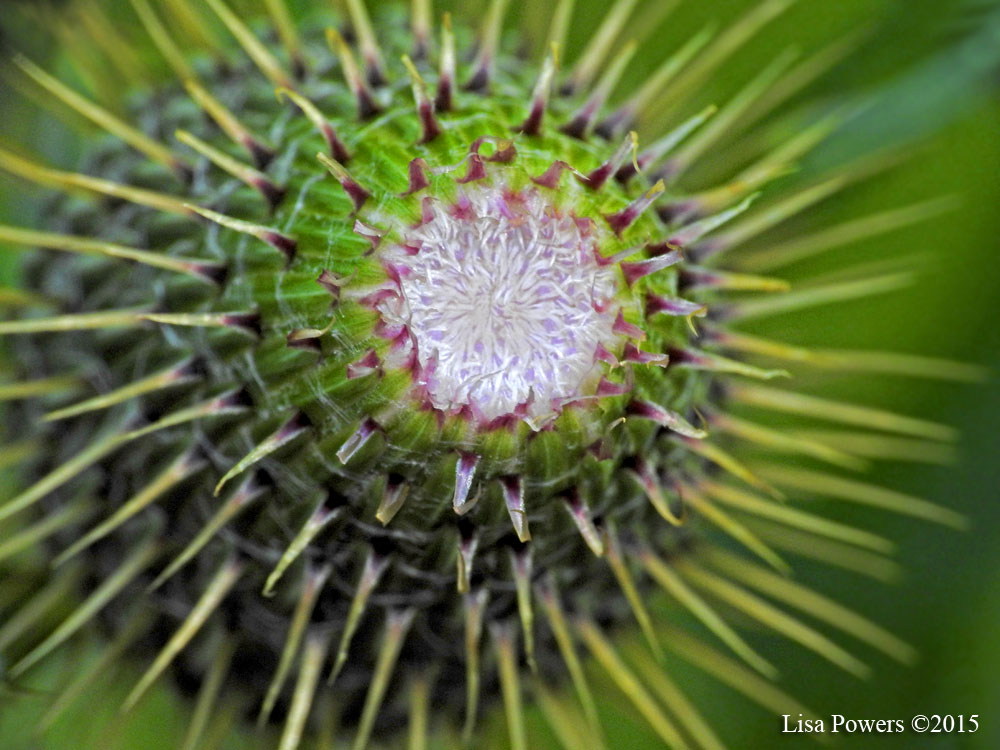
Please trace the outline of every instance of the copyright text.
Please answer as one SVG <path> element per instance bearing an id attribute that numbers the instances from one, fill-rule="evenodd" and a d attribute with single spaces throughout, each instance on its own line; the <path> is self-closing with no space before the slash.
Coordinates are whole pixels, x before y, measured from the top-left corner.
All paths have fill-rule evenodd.
<path id="1" fill-rule="evenodd" d="M 797 717 L 790 715 L 782 715 L 782 733 L 818 733 L 869 734 L 902 733 L 909 730 L 918 733 L 975 733 L 979 728 L 979 715 L 957 715 L 919 714 L 903 719 L 850 718 L 839 714 L 832 714 L 828 719 L 807 717 L 799 713 Z"/>

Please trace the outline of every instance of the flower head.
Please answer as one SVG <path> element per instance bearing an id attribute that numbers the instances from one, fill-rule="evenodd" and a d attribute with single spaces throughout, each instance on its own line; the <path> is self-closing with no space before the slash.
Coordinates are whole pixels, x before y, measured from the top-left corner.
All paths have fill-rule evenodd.
<path id="1" fill-rule="evenodd" d="M 124 702 L 131 709 L 167 672 L 194 676 L 199 690 L 194 739 L 220 693 L 232 693 L 287 750 L 324 722 L 327 689 L 343 707 L 355 750 L 377 740 L 398 747 L 403 712 L 420 747 L 430 704 L 471 742 L 481 705 L 503 704 L 511 746 L 527 747 L 522 699 L 529 689 L 567 744 L 600 745 L 603 731 L 582 659 L 588 653 L 667 745 L 718 747 L 714 733 L 667 675 L 664 648 L 677 650 L 770 708 L 795 702 L 760 682 L 776 669 L 721 612 L 732 607 L 860 677 L 869 667 L 754 591 L 813 614 L 905 662 L 913 653 L 903 642 L 787 580 L 790 552 L 835 560 L 884 549 L 882 539 L 784 503 L 786 493 L 811 490 L 960 527 L 963 519 L 948 510 L 829 472 L 864 468 L 864 451 L 828 435 L 787 433 L 740 410 L 745 407 L 858 426 L 934 440 L 950 435 L 946 427 L 785 388 L 786 366 L 879 367 L 927 374 L 911 360 L 811 352 L 741 330 L 753 318 L 886 291 L 904 281 L 898 274 L 823 282 L 791 293 L 785 280 L 762 275 L 805 252 L 801 247 L 738 261 L 743 244 L 836 192 L 866 172 L 854 164 L 791 196 L 770 185 L 838 124 L 831 115 L 731 167 L 720 183 L 694 190 L 686 177 L 708 155 L 720 173 L 719 140 L 757 122 L 838 57 L 827 49 L 797 65 L 783 53 L 721 107 L 689 112 L 679 106 L 732 51 L 790 5 L 786 0 L 760 2 L 727 32 L 695 34 L 632 92 L 617 92 L 636 45 L 613 46 L 638 3 L 619 0 L 565 74 L 556 65 L 572 3 L 559 3 L 547 53 L 535 66 L 506 51 L 501 32 L 507 2 L 492 0 L 469 65 L 460 65 L 450 15 L 432 40 L 429 2 L 416 0 L 406 34 L 393 14 L 374 25 L 362 0 L 347 0 L 350 36 L 335 29 L 332 12 L 297 25 L 281 0 L 266 2 L 267 26 L 248 24 L 224 1 L 131 2 L 146 35 L 180 82 L 143 82 L 139 105 L 119 110 L 80 93 L 21 55 L 12 58 L 23 79 L 116 137 L 116 146 L 93 145 L 84 172 L 70 172 L 0 149 L 0 169 L 59 192 L 46 231 L 0 226 L 0 241 L 42 249 L 29 261 L 28 286 L 0 328 L 16 345 L 24 381 L 4 387 L 38 451 L 20 456 L 28 481 L 0 507 L 0 523 L 22 522 L 0 554 L 31 548 L 89 572 L 79 580 L 30 565 L 45 602 L 71 590 L 80 601 L 53 631 L 33 633 L 11 651 L 11 675 L 20 679 L 99 615 L 114 633 L 113 656 L 132 648 L 148 665 Z M 663 595 L 690 611 L 714 645 L 672 630 Z M 670 125 L 642 140 L 630 128 L 666 106 L 677 102 Z M 623 658 L 610 634 L 636 627 L 649 653 Z M 180 45 L 180 26 L 208 38 L 211 60 L 194 59 Z M 115 28 L 94 2 L 80 8 L 90 28 Z M 208 12 L 229 32 L 224 43 L 204 21 Z"/>

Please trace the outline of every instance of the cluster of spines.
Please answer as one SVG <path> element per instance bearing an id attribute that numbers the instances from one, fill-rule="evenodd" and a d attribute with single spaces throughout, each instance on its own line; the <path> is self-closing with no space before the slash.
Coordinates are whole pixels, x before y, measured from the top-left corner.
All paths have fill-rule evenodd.
<path id="1" fill-rule="evenodd" d="M 664 644 L 773 711 L 796 705 L 760 677 L 773 678 L 774 671 L 715 610 L 709 599 L 723 602 L 813 650 L 850 672 L 864 676 L 868 668 L 829 639 L 752 593 L 756 591 L 836 626 L 905 662 L 913 656 L 907 646 L 872 624 L 782 576 L 789 570 L 776 548 L 856 569 L 892 550 L 887 540 L 773 501 L 783 491 L 807 491 L 960 526 L 961 517 L 916 499 L 823 472 L 758 461 L 746 466 L 678 415 L 656 404 L 633 401 L 628 413 L 667 428 L 657 439 L 682 445 L 718 469 L 680 478 L 637 458 L 625 471 L 670 525 L 684 527 L 690 510 L 755 553 L 779 575 L 702 542 L 699 557 L 666 560 L 642 540 L 620 537 L 612 523 L 595 518 L 582 492 L 561 499 L 588 548 L 606 559 L 654 655 Z M 612 176 L 624 183 L 644 170 L 654 184 L 607 221 L 619 235 L 650 206 L 671 223 L 685 220 L 660 253 L 650 249 L 647 260 L 619 262 L 628 284 L 681 260 L 678 247 L 707 263 L 837 191 L 866 170 L 853 167 L 716 234 L 702 239 L 748 206 L 716 213 L 752 192 L 813 145 L 832 124 L 825 122 L 747 168 L 727 185 L 678 200 L 663 188 L 676 178 L 735 123 L 759 118 L 837 59 L 838 46 L 786 73 L 784 57 L 763 71 L 699 132 L 712 113 L 702 112 L 629 161 L 631 138 L 590 174 L 574 172 L 583 184 L 598 188 Z M 537 680 L 534 689 L 540 705 L 567 749 L 601 746 L 596 708 L 574 644 L 581 641 L 666 745 L 716 748 L 722 744 L 675 684 L 648 659 L 625 660 L 589 618 L 564 614 L 553 578 L 533 575 L 530 545 L 511 546 L 511 569 L 527 664 L 534 669 L 534 605 L 540 604 L 571 676 L 578 703 L 565 700 Z M 878 431 L 856 433 L 815 429 L 790 435 L 714 408 L 705 415 L 706 427 L 772 451 L 802 455 L 840 467 L 859 468 L 870 458 L 923 455 L 937 461 L 952 433 L 947 428 L 898 415 L 761 385 L 724 381 L 725 401 Z M 767 379 L 780 374 L 724 357 L 714 350 L 837 369 L 975 378 L 977 372 L 949 363 L 877 353 L 810 351 L 732 331 L 743 320 L 891 289 L 906 279 L 895 275 L 831 284 L 765 300 L 715 304 L 701 335 L 707 350 L 670 351 L 670 365 Z M 575 137 L 620 135 L 668 84 L 688 92 L 744 40 L 789 3 L 781 0 L 764 3 L 709 45 L 709 34 L 700 34 L 663 64 L 646 85 L 603 120 L 598 120 L 629 58 L 628 47 L 598 79 L 597 73 L 636 3 L 618 0 L 559 92 L 588 92 L 562 131 Z M 297 88 L 295 78 L 307 69 L 307 60 L 281 0 L 266 3 L 296 75 L 290 74 L 221 0 L 208 3 L 267 78 L 317 127 L 330 149 L 319 157 L 360 210 L 369 193 L 348 171 L 350 152 L 326 117 Z M 262 171 L 274 152 L 208 91 L 145 0 L 132 0 L 145 27 L 194 100 L 255 163 L 243 164 L 187 132 L 177 139 L 262 194 L 273 208 L 283 193 Z M 265 721 L 297 660 L 299 667 L 280 745 L 283 750 L 298 746 L 327 660 L 331 634 L 307 624 L 330 569 L 308 567 L 281 661 L 260 713 Z M 177 214 L 196 215 L 268 243 L 293 260 L 297 241 L 273 228 L 193 205 L 175 196 L 42 166 L 3 150 L 0 168 L 49 187 L 89 191 Z M 238 389 L 101 438 L 0 507 L 4 521 L 30 507 L 112 453 L 162 429 L 237 414 L 248 406 Z M 257 312 L 187 313 L 132 309 L 18 319 L 0 323 L 3 335 L 159 325 L 227 328 L 260 335 Z M 3 227 L 0 238 L 7 243 L 127 260 L 223 284 L 226 270 L 215 260 L 174 257 L 94 239 Z M 11 667 L 15 679 L 73 636 L 162 555 L 153 534 L 141 542 L 62 624 Z M 736 261 L 744 271 L 766 271 L 852 238 L 870 236 L 924 218 L 942 206 L 936 203 L 890 211 Z M 328 35 L 363 120 L 380 111 L 374 92 L 389 73 L 361 0 L 348 1 L 363 66 L 338 32 Z M 13 60 L 26 76 L 64 103 L 186 181 L 191 168 L 182 158 L 24 59 Z M 487 592 L 471 583 L 478 543 L 474 527 L 464 525 L 457 541 L 457 587 L 464 597 L 468 672 L 465 738 L 471 735 L 479 699 L 481 649 Z M 244 563 L 227 557 L 125 703 L 132 707 L 207 622 L 245 572 Z M 206 466 L 198 452 L 185 452 L 61 556 L 62 563 L 111 532 Z M 407 62 L 424 143 L 443 130 L 436 114 L 451 109 L 459 82 L 450 20 L 442 29 L 440 82 L 433 96 L 416 67 Z M 390 612 L 354 745 L 365 748 L 414 613 L 407 609 Z M 654 621 L 633 572 L 641 569 L 750 667 L 749 671 L 703 643 Z M 515 631 L 502 621 L 489 626 L 512 747 L 526 747 Z M 196 381 L 200 371 L 186 360 L 133 383 L 46 414 L 48 420 L 64 419 Z M 203 528 L 150 585 L 154 589 L 202 550 L 216 533 L 264 492 L 253 474 L 239 483 Z M 363 566 L 329 678 L 343 668 L 355 632 L 390 559 L 373 548 Z M 0 544 L 0 559 L 15 554 L 94 514 L 87 503 L 75 503 L 26 526 Z M 687 291 L 782 290 L 780 281 L 685 264 L 679 278 Z M 506 2 L 493 0 L 465 91 L 486 92 L 491 83 Z M 0 648 L 13 643 L 49 611 L 72 582 L 59 574 L 0 629 Z M 311 428 L 307 416 L 296 412 L 219 479 L 215 492 Z M 271 592 L 294 560 L 341 512 L 321 501 L 268 577 L 264 594 Z M 81 378 L 71 374 L 0 386 L 0 399 L 22 399 L 81 392 Z M 528 137 L 542 132 L 558 65 L 555 52 L 546 60 L 520 131 Z M 479 455 L 464 452 L 455 456 L 453 510 L 463 516 L 474 504 Z M 221 648 L 204 682 L 188 747 L 195 745 L 233 654 Z M 530 541 L 523 485 L 516 476 L 502 476 L 499 488 L 521 544 Z M 421 748 L 427 727 L 428 675 L 417 675 L 410 688 L 412 744 Z M 706 316 L 706 304 L 651 293 L 645 302 L 647 315 Z M 431 47 L 429 2 L 414 2 L 414 59 L 425 60 Z M 406 483 L 389 479 L 376 518 L 388 524 L 405 499 Z M 345 464 L 380 428 L 367 418 L 336 452 Z M 0 290 L 0 303 L 15 310 L 51 307 L 53 302 L 13 290 Z M 1 461 L 24 462 L 41 448 L 30 443 L 8 446 Z M 551 41 L 563 38 L 572 2 L 563 0 L 556 10 Z M 411 195 L 427 186 L 426 165 L 415 159 L 409 170 Z M 117 656 L 142 629 L 138 614 L 108 654 Z M 351 378 L 378 371 L 379 361 L 368 353 L 352 365 Z M 568 164 L 558 163 L 535 182 L 553 188 Z M 484 174 L 483 157 L 472 149 L 466 181 Z M 53 704 L 60 709 L 86 686 L 76 679 Z M 292 346 L 322 337 L 323 330 L 289 333 Z M 190 22 L 199 12 L 181 0 L 170 9 Z M 83 13 L 94 29 L 102 27 L 94 5 Z M 343 281 L 327 275 L 327 289 L 338 294 Z M 868 572 L 892 570 L 884 561 Z M 634 362 L 649 357 L 633 347 Z"/>

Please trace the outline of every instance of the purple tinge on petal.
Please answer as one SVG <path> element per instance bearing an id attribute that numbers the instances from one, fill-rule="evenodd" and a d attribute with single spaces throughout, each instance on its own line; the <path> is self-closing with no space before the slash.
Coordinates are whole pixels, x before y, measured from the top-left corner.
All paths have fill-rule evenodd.
<path id="1" fill-rule="evenodd" d="M 617 358 L 602 345 L 599 342 L 595 350 L 594 357 L 595 361 L 601 361 L 605 362 L 615 368 L 619 363 Z"/>
<path id="2" fill-rule="evenodd" d="M 695 428 L 679 414 L 652 402 L 636 400 L 630 403 L 628 408 L 630 415 L 651 420 L 662 426 L 672 430 L 683 436 L 700 440 L 707 436 L 705 431 Z"/>
<path id="3" fill-rule="evenodd" d="M 523 488 L 520 478 L 511 476 L 502 478 L 501 483 L 506 506 L 516 533 L 520 542 L 525 542 L 531 539 L 525 507 Z"/>
<path id="4" fill-rule="evenodd" d="M 289 262 L 294 258 L 297 248 L 297 241 L 292 238 L 273 230 L 266 230 L 260 238 L 284 254 Z"/>
<path id="5" fill-rule="evenodd" d="M 664 190 L 664 185 L 662 179 L 644 194 L 635 200 L 628 206 L 619 212 L 607 215 L 605 218 L 612 230 L 619 236 L 641 216 Z"/>
<path id="6" fill-rule="evenodd" d="M 422 99 L 418 104 L 418 112 L 422 127 L 422 136 L 419 143 L 424 144 L 432 141 L 438 137 L 442 131 L 441 127 L 436 118 L 433 103 L 428 99 Z"/>
<path id="7" fill-rule="evenodd" d="M 604 543 L 601 535 L 594 523 L 590 508 L 578 492 L 574 491 L 570 496 L 566 498 L 567 509 L 570 515 L 587 545 L 596 556 L 602 556 L 604 552 Z"/>
<path id="8" fill-rule="evenodd" d="M 646 336 L 645 332 L 639 327 L 626 321 L 624 317 L 623 311 L 619 310 L 618 314 L 612 329 L 614 333 L 638 340 L 643 340 Z"/>
<path id="9" fill-rule="evenodd" d="M 361 423 L 355 432 L 341 445 L 336 454 L 337 458 L 343 463 L 347 463 L 370 439 L 378 429 L 378 425 L 370 418 L 365 418 Z"/>
<path id="10" fill-rule="evenodd" d="M 465 176 L 455 181 L 461 184 L 465 184 L 483 179 L 487 176 L 484 161 L 482 157 L 475 153 L 469 155 L 469 168 Z"/>
<path id="11" fill-rule="evenodd" d="M 680 250 L 673 250 L 664 254 L 641 261 L 633 262 L 622 262 L 620 266 L 626 282 L 630 287 L 641 278 L 677 264 L 683 260 L 683 256 Z"/>
<path id="12" fill-rule="evenodd" d="M 532 178 L 532 181 L 540 186 L 555 189 L 558 185 L 562 172 L 568 169 L 572 169 L 570 165 L 564 161 L 559 160 L 554 162 L 543 174 Z"/>
<path id="13" fill-rule="evenodd" d="M 646 315 L 664 314 L 672 316 L 685 317 L 693 315 L 704 316 L 708 310 L 706 305 L 680 298 L 670 298 L 662 295 L 646 294 Z"/>
<path id="14" fill-rule="evenodd" d="M 666 366 L 670 360 L 666 354 L 643 352 L 630 341 L 625 344 L 622 361 L 638 364 L 653 364 L 659 366 Z"/>
<path id="15" fill-rule="evenodd" d="M 370 348 L 364 356 L 355 362 L 348 364 L 346 370 L 346 377 L 349 379 L 356 379 L 380 371 L 381 367 L 381 362 L 374 348 Z"/>
<path id="16" fill-rule="evenodd" d="M 615 383 L 602 376 L 597 388 L 596 392 L 598 396 L 603 397 L 617 396 L 624 395 L 630 392 L 632 388 L 628 383 Z"/>
<path id="17" fill-rule="evenodd" d="M 480 459 L 478 455 L 463 452 L 459 454 L 455 471 L 455 486 L 453 498 L 453 508 L 457 514 L 461 515 L 470 510 L 474 502 L 469 496 L 471 490 L 473 478 Z"/>
<path id="18" fill-rule="evenodd" d="M 378 229 L 362 222 L 360 219 L 356 219 L 353 229 L 354 233 L 370 242 L 373 250 L 377 248 L 382 239 L 383 235 Z"/>
<path id="19" fill-rule="evenodd" d="M 401 195 L 404 197 L 419 191 L 429 186 L 429 182 L 425 170 L 427 166 L 426 162 L 423 158 L 419 157 L 410 161 L 408 168 L 409 182 L 407 190 Z"/>

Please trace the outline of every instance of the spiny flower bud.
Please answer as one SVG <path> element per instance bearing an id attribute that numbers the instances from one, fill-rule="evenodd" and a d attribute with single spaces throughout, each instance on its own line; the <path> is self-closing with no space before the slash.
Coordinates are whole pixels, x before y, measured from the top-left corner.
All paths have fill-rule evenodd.
<path id="1" fill-rule="evenodd" d="M 894 274 L 788 291 L 788 283 L 729 265 L 744 243 L 861 176 L 853 165 L 802 193 L 783 194 L 770 185 L 833 128 L 825 119 L 747 166 L 716 157 L 722 139 L 739 134 L 836 57 L 827 51 L 794 67 L 788 54 L 758 72 L 728 103 L 692 115 L 680 106 L 728 55 L 786 8 L 786 0 L 760 2 L 728 31 L 695 35 L 634 91 L 619 92 L 637 44 L 615 46 L 633 15 L 636 0 L 618 0 L 568 69 L 557 60 L 573 3 L 558 3 L 545 57 L 530 63 L 514 55 L 501 33 L 508 2 L 492 0 L 478 36 L 446 14 L 436 44 L 429 0 L 414 1 L 407 33 L 393 8 L 372 22 L 362 0 L 346 0 L 346 19 L 324 6 L 299 24 L 281 0 L 264 3 L 265 18 L 244 18 L 229 0 L 130 1 L 142 31 L 179 80 L 148 75 L 127 104 L 84 95 L 21 54 L 10 58 L 22 81 L 115 137 L 90 146 L 82 173 L 57 169 L 38 158 L 0 149 L 0 170 L 56 191 L 45 232 L 0 225 L 0 243 L 36 248 L 0 325 L 22 380 L 0 386 L 0 400 L 10 401 L 0 464 L 22 464 L 25 481 L 0 507 L 0 563 L 35 553 L 19 570 L 37 591 L 0 630 L 0 646 L 10 679 L 20 680 L 94 621 L 111 637 L 107 660 L 141 661 L 145 669 L 124 700 L 128 711 L 170 673 L 198 693 L 186 747 L 196 747 L 220 698 L 256 718 L 265 740 L 292 750 L 328 728 L 333 704 L 353 748 L 401 746 L 406 715 L 412 748 L 439 731 L 445 747 L 474 744 L 481 710 L 502 704 L 512 748 L 528 748 L 524 701 L 535 700 L 569 747 L 601 747 L 604 734 L 583 663 L 588 653 L 669 747 L 719 747 L 713 731 L 669 677 L 667 649 L 689 658 L 767 707 L 796 704 L 776 688 L 758 689 L 776 670 L 721 613 L 721 602 L 856 675 L 868 666 L 751 590 L 830 622 L 904 662 L 910 647 L 859 616 L 816 604 L 816 595 L 787 579 L 790 553 L 885 551 L 875 536 L 783 503 L 784 495 L 808 489 L 958 527 L 963 519 L 947 509 L 829 472 L 866 465 L 850 444 L 788 433 L 738 412 L 743 406 L 937 441 L 952 436 L 946 427 L 796 391 L 784 366 L 866 366 L 848 354 L 815 353 L 738 330 L 747 319 L 893 289 L 906 279 Z M 660 600 L 664 592 L 703 624 L 709 640 L 676 631 Z M 120 24 L 95 3 L 81 3 L 77 11 L 98 43 Z M 684 179 L 705 158 L 734 175 L 707 189 L 690 190 Z M 635 626 L 649 649 L 640 659 L 620 654 L 614 634 Z M 671 123 L 647 139 L 629 130 L 651 113 Z M 48 726 L 84 688 L 74 681 L 52 704 Z M 138 53 L 125 45 L 106 50 L 113 66 Z M 187 49 L 200 36 L 207 56 Z M 943 363 L 939 375 L 967 371 Z"/>

